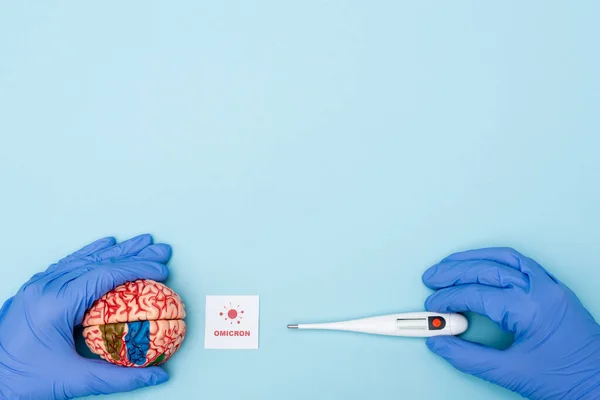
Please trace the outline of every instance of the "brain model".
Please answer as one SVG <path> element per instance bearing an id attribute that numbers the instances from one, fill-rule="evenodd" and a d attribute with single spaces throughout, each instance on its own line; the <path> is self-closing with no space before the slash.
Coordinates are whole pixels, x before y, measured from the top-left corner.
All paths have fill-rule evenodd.
<path id="1" fill-rule="evenodd" d="M 179 296 L 163 284 L 150 280 L 137 280 L 118 287 L 97 300 L 87 312 L 83 320 L 85 342 L 92 352 L 112 363 L 128 367 L 143 367 L 162 364 L 170 358 L 179 348 L 186 333 L 184 304 Z"/>

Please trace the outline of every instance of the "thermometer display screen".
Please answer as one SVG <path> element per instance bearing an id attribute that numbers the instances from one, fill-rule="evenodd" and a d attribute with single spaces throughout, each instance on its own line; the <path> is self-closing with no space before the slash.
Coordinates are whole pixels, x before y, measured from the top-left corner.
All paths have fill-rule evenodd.
<path id="1" fill-rule="evenodd" d="M 427 318 L 413 318 L 411 319 L 396 319 L 396 328 L 400 330 L 428 330 L 428 323 Z"/>

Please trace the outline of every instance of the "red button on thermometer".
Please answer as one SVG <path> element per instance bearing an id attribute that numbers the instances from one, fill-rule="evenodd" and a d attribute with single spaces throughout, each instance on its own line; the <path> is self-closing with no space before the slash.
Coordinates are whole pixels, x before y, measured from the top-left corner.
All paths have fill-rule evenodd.
<path id="1" fill-rule="evenodd" d="M 426 337 L 448 335 L 459 335 L 466 331 L 468 327 L 468 321 L 463 315 L 454 313 L 413 312 L 415 313 L 407 313 L 386 315 L 340 322 L 313 324 L 309 324 L 287 325 L 291 329 L 312 329 L 348 331 L 383 335 L 417 337 Z"/>

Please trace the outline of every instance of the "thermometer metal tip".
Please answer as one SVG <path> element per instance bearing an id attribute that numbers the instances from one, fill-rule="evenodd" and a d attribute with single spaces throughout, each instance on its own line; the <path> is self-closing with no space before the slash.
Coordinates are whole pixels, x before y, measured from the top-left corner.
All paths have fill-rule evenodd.
<path id="1" fill-rule="evenodd" d="M 312 324 L 294 324 L 286 326 L 290 329 L 310 329 L 331 330 L 348 331 L 383 335 L 417 337 L 425 337 L 449 335 L 459 335 L 465 332 L 468 327 L 468 321 L 463 315 L 454 313 L 414 312 L 412 313 L 406 313 L 386 315 L 339 322 Z"/>

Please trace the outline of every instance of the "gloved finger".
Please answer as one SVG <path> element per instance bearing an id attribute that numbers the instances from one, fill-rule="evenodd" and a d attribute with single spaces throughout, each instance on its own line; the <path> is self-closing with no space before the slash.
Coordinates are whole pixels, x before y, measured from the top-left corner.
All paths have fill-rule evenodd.
<path id="1" fill-rule="evenodd" d="M 442 262 L 449 261 L 458 261 L 485 260 L 494 261 L 521 271 L 526 274 L 532 276 L 536 276 L 549 275 L 546 270 L 533 260 L 523 255 L 514 249 L 506 247 L 498 247 L 494 248 L 485 248 L 456 253 L 449 256 L 442 260 Z"/>
<path id="2" fill-rule="evenodd" d="M 483 260 L 468 260 L 464 261 L 445 261 L 431 267 L 422 276 L 423 283 L 430 288 L 435 289 L 464 284 L 480 284 L 498 287 L 516 287 L 527 288 L 529 284 L 529 280 L 523 273 L 518 270 L 493 261 Z"/>
<path id="3" fill-rule="evenodd" d="M 51 274 L 48 274 L 39 282 L 49 288 L 59 289 L 54 291 L 61 291 L 67 285 L 76 280 L 86 273 L 96 268 L 101 268 L 108 265 L 110 269 L 110 263 L 90 265 L 90 264 L 82 266 L 75 262 L 73 267 L 63 267 Z M 138 255 L 129 257 L 119 257 L 111 264 L 137 263 L 150 262 L 154 262 L 163 264 L 167 263 L 171 255 L 171 246 L 164 244 L 154 244 L 143 249 Z"/>
<path id="4" fill-rule="evenodd" d="M 136 255 L 122 261 L 152 261 L 161 263 L 166 264 L 170 259 L 172 254 L 172 250 L 170 245 L 160 243 L 151 245 L 145 248 Z"/>
<path id="5" fill-rule="evenodd" d="M 426 343 L 428 348 L 434 353 L 443 358 L 460 371 L 468 374 L 473 375 L 494 383 L 497 383 L 498 374 L 497 370 L 502 363 L 501 360 L 505 355 L 502 351 L 471 342 L 452 336 L 439 336 L 429 338 Z"/>
<path id="6" fill-rule="evenodd" d="M 59 265 L 64 264 L 79 258 L 90 255 L 96 252 L 107 248 L 115 245 L 116 241 L 114 237 L 106 237 L 97 240 L 85 246 L 79 250 L 73 253 L 62 259 L 58 263 Z"/>
<path id="7" fill-rule="evenodd" d="M 23 290 L 32 284 L 41 280 L 46 277 L 51 273 L 48 272 L 40 272 L 33 275 L 25 284 L 24 283 L 20 289 L 21 292 Z"/>
<path id="8" fill-rule="evenodd" d="M 169 378 L 168 374 L 161 367 L 133 368 L 125 368 L 108 363 L 104 361 L 96 360 L 86 360 L 80 368 L 82 374 L 73 383 L 73 396 L 80 397 L 91 395 L 109 394 L 127 392 L 150 386 L 154 386 L 167 382 Z"/>
<path id="9" fill-rule="evenodd" d="M 139 279 L 146 279 L 160 282 L 165 280 L 168 276 L 168 269 L 164 264 L 150 261 L 138 261 L 136 262 L 124 262 L 112 264 L 103 264 L 91 269 L 80 276 L 76 275 L 81 271 L 74 271 L 62 277 L 53 283 L 58 290 L 68 292 L 68 294 L 74 297 L 73 304 L 79 304 L 74 315 L 75 325 L 80 324 L 83 320 L 85 311 L 91 307 L 94 302 L 113 289 L 127 282 L 135 281 Z"/>
<path id="10" fill-rule="evenodd" d="M 52 280 L 56 279 L 53 275 L 56 271 L 60 270 L 61 272 L 72 271 L 87 265 L 94 263 L 99 263 L 116 259 L 122 259 L 132 255 L 136 255 L 143 249 L 152 244 L 152 237 L 148 234 L 143 234 L 117 244 L 115 244 L 113 240 L 113 245 L 105 247 L 86 256 L 74 258 L 68 263 L 62 265 L 52 266 L 47 271 L 52 274 L 47 278 Z"/>
<path id="11" fill-rule="evenodd" d="M 1 323 L 4 316 L 10 307 L 14 299 L 14 296 L 10 298 L 5 302 L 0 310 L 0 323 Z"/>
<path id="12" fill-rule="evenodd" d="M 507 320 L 506 316 L 511 308 L 512 299 L 510 297 L 508 290 L 489 286 L 474 284 L 469 284 L 440 289 L 428 297 L 425 303 L 426 310 L 434 312 L 451 313 L 458 312 L 471 311 L 488 317 L 497 324 L 502 325 L 504 329 L 509 329 L 504 324 Z"/>
<path id="13" fill-rule="evenodd" d="M 55 271 L 57 269 L 63 267 L 91 254 L 115 245 L 116 241 L 114 237 L 106 237 L 98 240 L 85 246 L 79 250 L 67 256 L 62 259 L 57 263 L 51 265 L 46 271 L 49 272 Z M 85 264 L 85 262 L 81 262 L 78 264 Z"/>
<path id="14" fill-rule="evenodd" d="M 90 256 L 95 262 L 101 262 L 109 259 L 136 255 L 145 248 L 153 243 L 152 235 L 147 234 L 143 234 L 119 243 L 96 253 Z"/>

